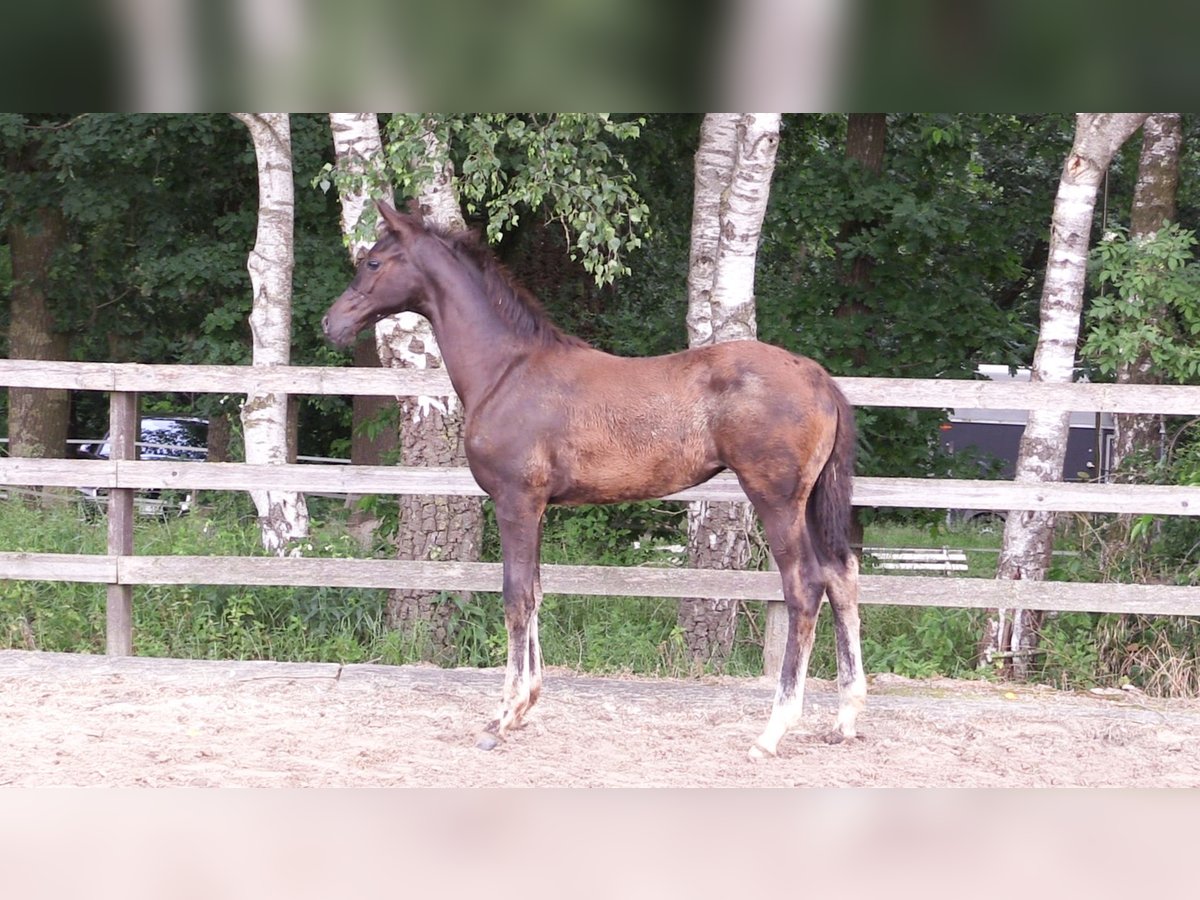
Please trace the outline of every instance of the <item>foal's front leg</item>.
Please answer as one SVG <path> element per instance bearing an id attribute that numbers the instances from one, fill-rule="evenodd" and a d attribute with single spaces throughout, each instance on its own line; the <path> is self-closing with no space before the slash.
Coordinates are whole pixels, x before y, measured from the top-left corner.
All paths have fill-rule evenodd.
<path id="1" fill-rule="evenodd" d="M 495 719 L 489 722 L 477 740 L 479 749 L 492 750 L 510 729 L 519 725 L 524 715 L 536 702 L 541 683 L 541 654 L 537 631 L 537 611 L 541 597 L 539 568 L 541 520 L 545 505 L 532 507 L 524 503 L 515 510 L 504 510 L 498 502 L 497 511 L 503 555 L 503 591 L 508 650 L 504 687 L 499 710 Z"/>

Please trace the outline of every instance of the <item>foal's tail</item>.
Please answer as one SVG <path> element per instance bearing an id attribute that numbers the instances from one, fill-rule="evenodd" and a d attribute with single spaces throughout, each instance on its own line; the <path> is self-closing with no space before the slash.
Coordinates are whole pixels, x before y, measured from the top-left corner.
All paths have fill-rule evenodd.
<path id="1" fill-rule="evenodd" d="M 852 498 L 856 448 L 856 432 L 853 408 L 839 388 L 831 381 L 829 385 L 837 410 L 836 436 L 832 451 L 814 486 L 807 509 L 810 533 L 814 536 L 817 552 L 825 560 L 846 563 L 851 555 Z"/>

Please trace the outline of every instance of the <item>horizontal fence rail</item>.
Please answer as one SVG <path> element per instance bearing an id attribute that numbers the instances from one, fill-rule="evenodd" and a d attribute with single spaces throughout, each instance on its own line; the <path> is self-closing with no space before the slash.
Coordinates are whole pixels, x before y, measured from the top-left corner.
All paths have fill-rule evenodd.
<path id="1" fill-rule="evenodd" d="M 501 592 L 502 566 L 498 563 L 435 562 L 369 559 L 184 556 L 124 556 L 0 552 L 0 578 L 136 585 L 247 585 Z M 1047 582 L 956 578 L 941 576 L 891 576 L 862 574 L 859 599 L 866 604 L 968 608 L 1016 608 L 1091 612 L 1200 615 L 1200 588 L 1161 585 Z M 691 598 L 712 595 L 746 601 L 783 602 L 779 574 L 772 572 L 650 567 L 543 565 L 541 582 L 546 593 L 592 596 Z"/>
<path id="2" fill-rule="evenodd" d="M 445 396 L 454 393 L 445 370 L 307 367 L 150 365 L 119 363 L 56 362 L 0 359 L 0 385 L 102 391 L 223 393 L 242 394 L 259 391 L 312 395 Z M 1179 386 L 967 380 L 834 377 L 853 405 L 913 408 L 1045 409 L 1050 410 L 1122 413 L 1149 412 L 1166 415 L 1200 415 L 1200 387 Z"/>
<path id="3" fill-rule="evenodd" d="M 439 468 L 300 464 L 276 465 L 159 461 L 108 461 L 0 458 L 0 484 L 140 489 L 287 490 L 309 493 L 358 494 L 427 494 L 485 496 L 467 467 Z M 1067 482 L 1039 483 L 958 479 L 856 477 L 853 504 L 874 507 L 1071 511 L 1095 513 L 1142 513 L 1189 516 L 1200 515 L 1200 487 Z M 704 484 L 662 497 L 668 500 L 747 501 L 735 475 L 723 472 Z"/>
<path id="4" fill-rule="evenodd" d="M 318 395 L 443 396 L 453 392 L 444 370 L 298 367 L 187 366 L 0 360 L 0 386 L 106 391 L 112 393 L 114 449 L 123 433 L 126 450 L 107 460 L 0 458 L 0 485 L 108 489 L 119 502 L 111 513 L 108 555 L 0 552 L 0 579 L 91 582 L 110 586 L 109 652 L 131 652 L 129 590 L 136 585 L 169 584 L 297 585 L 499 592 L 500 564 L 316 558 L 147 556 L 134 554 L 130 508 L 135 491 L 176 488 L 241 491 L 259 489 L 331 494 L 484 494 L 467 469 L 300 464 L 271 466 L 226 463 L 133 460 L 137 392 L 245 393 L 255 391 Z M 948 479 L 857 477 L 853 503 L 873 507 L 1067 511 L 1195 516 L 1200 513 L 1200 487 L 1086 483 L 1034 483 Z M 855 406 L 926 408 L 1036 409 L 1200 416 L 1200 387 L 864 378 L 837 378 Z M 863 603 L 971 608 L 1015 608 L 1158 614 L 1200 614 L 1200 588 L 1133 584 L 1079 584 L 916 576 L 863 575 Z M 550 593 L 615 596 L 720 597 L 773 603 L 782 599 L 778 574 L 657 567 L 543 566 L 543 588 Z M 669 496 L 672 500 L 745 500 L 735 476 L 723 473 L 704 484 Z"/>

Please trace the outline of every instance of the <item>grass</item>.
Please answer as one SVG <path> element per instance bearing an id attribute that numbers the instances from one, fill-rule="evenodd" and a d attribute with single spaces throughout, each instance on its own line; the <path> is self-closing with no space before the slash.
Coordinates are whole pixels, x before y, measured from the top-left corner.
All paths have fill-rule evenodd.
<path id="1" fill-rule="evenodd" d="M 278 586 L 272 587 L 147 585 L 134 588 L 135 653 L 185 658 L 404 663 L 420 660 L 425 641 L 387 628 L 385 590 Z M 695 673 L 676 620 L 676 602 L 659 598 L 619 598 L 548 595 L 539 618 L 546 662 L 588 672 L 683 676 Z M 973 657 L 986 612 L 977 610 L 866 605 L 862 608 L 864 660 L 867 670 L 911 676 L 980 677 Z M 104 651 L 105 586 L 59 582 L 0 581 L 0 647 L 98 653 Z M 653 507 L 649 511 L 618 508 L 610 519 L 595 510 L 556 513 L 547 523 L 544 562 L 616 565 L 679 564 L 652 546 L 678 540 L 679 517 L 669 508 Z M 156 555 L 260 555 L 255 515 L 247 497 L 223 494 L 218 504 L 175 519 L 139 519 L 134 543 L 138 553 Z M 1097 636 L 1115 633 L 1112 617 L 1065 613 L 1046 620 L 1042 678 L 1065 687 L 1139 679 L 1138 671 L 1097 652 Z M 106 552 L 105 522 L 68 503 L 43 511 L 5 500 L 0 503 L 0 550 L 97 554 Z M 1000 541 L 999 530 L 873 523 L 864 537 L 867 546 L 959 548 L 967 552 L 971 577 L 992 577 Z M 477 593 L 469 604 L 449 595 L 456 640 L 448 665 L 503 665 L 507 646 L 500 596 Z M 313 534 L 304 551 L 309 556 L 365 556 L 345 530 L 340 503 L 313 504 Z M 721 671 L 741 675 L 761 674 L 764 604 L 742 604 L 733 654 Z M 810 672 L 818 678 L 833 678 L 836 670 L 831 617 L 826 610 L 820 617 Z M 1147 654 L 1161 652 L 1153 634 L 1140 640 Z M 493 560 L 499 554 L 491 528 L 484 541 Z M 1075 557 L 1066 557 L 1074 575 L 1086 567 Z"/>
<path id="2" fill-rule="evenodd" d="M 147 585 L 134 590 L 135 651 L 141 655 L 210 658 L 408 662 L 417 658 L 420 640 L 388 630 L 384 618 L 386 591 L 361 589 Z M 540 616 L 543 650 L 548 662 L 590 672 L 684 675 L 694 671 L 676 622 L 676 603 L 662 598 L 547 596 Z M 0 586 L 0 641 L 4 646 L 101 653 L 104 645 L 104 586 L 40 582 L 8 582 Z M 905 674 L 962 673 L 968 659 L 960 636 L 970 634 L 974 622 L 960 611 L 864 607 L 865 651 L 870 668 L 898 670 Z M 219 506 L 174 519 L 139 519 L 134 543 L 139 553 L 154 555 L 253 555 L 260 552 L 253 511 L 243 497 L 229 495 Z M 651 549 L 654 540 L 633 542 L 647 524 L 626 508 L 610 523 L 595 511 L 559 514 L 549 520 L 543 560 L 548 563 L 670 564 L 670 558 Z M 104 553 L 106 537 L 103 519 L 91 521 L 71 505 L 43 511 L 5 502 L 0 505 L 0 549 L 39 552 Z M 449 662 L 462 665 L 501 665 L 506 643 L 500 596 L 479 593 L 471 603 L 455 610 L 456 654 Z M 760 673 L 764 606 L 744 603 L 733 653 L 724 670 L 737 675 Z M 361 555 L 341 525 L 337 507 L 314 508 L 314 535 L 305 552 L 310 555 Z M 930 546 L 930 534 L 904 526 L 872 529 L 867 542 L 879 546 Z M 830 616 L 822 615 L 812 667 L 818 677 L 833 677 L 834 657 Z M 658 511 L 655 526 L 667 525 L 659 540 L 670 538 L 670 511 Z M 985 540 L 960 533 L 959 545 Z"/>
<path id="3" fill-rule="evenodd" d="M 276 660 L 403 663 L 418 661 L 423 643 L 419 635 L 402 635 L 388 628 L 384 618 L 386 590 L 274 586 L 148 585 L 134 588 L 134 649 L 138 655 L 217 659 L 271 658 Z M 540 617 L 542 645 L 547 662 L 591 672 L 683 675 L 692 671 L 676 624 L 675 603 L 665 599 L 552 595 L 545 599 Z M 0 582 L 0 647 L 77 652 L 104 652 L 105 586 L 62 582 Z M 192 515 L 165 519 L 141 518 L 136 525 L 135 548 L 144 555 L 255 555 L 261 553 L 253 511 L 244 497 L 228 496 L 214 508 L 202 508 Z M 16 502 L 0 502 L 0 550 L 103 554 L 106 546 L 105 522 L 72 504 L 38 511 Z M 595 547 L 610 537 L 596 517 L 559 515 L 549 523 L 544 559 L 547 563 L 666 564 L 669 558 L 647 546 L 636 548 L 619 523 L 615 530 L 620 549 L 601 552 Z M 451 665 L 503 665 L 507 645 L 500 595 L 480 593 L 453 613 L 457 638 Z M 364 556 L 343 528 L 340 506 L 313 506 L 313 537 L 304 550 L 307 556 Z M 754 645 L 749 618 L 726 670 L 747 675 L 761 670 L 761 648 Z"/>
<path id="4" fill-rule="evenodd" d="M 925 525 L 876 521 L 865 529 L 863 546 L 879 548 L 909 548 L 961 550 L 965 553 L 968 571 L 954 573 L 960 577 L 994 577 L 1001 543 L 1002 529 L 990 523 L 985 525 L 965 524 L 950 526 L 940 523 Z M 896 570 L 878 574 L 915 575 L 931 575 L 927 570 Z M 868 554 L 863 572 L 876 573 Z"/>

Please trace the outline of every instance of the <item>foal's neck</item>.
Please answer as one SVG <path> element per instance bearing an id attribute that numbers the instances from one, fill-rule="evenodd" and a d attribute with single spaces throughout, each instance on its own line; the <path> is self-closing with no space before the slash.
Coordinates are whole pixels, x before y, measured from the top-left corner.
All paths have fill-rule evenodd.
<path id="1" fill-rule="evenodd" d="M 431 323 L 448 375 L 468 413 L 492 388 L 516 360 L 530 351 L 529 339 L 519 335 L 508 318 L 501 313 L 496 304 L 485 292 L 481 272 L 459 263 L 439 267 L 427 300 L 428 309 L 422 310 Z"/>

